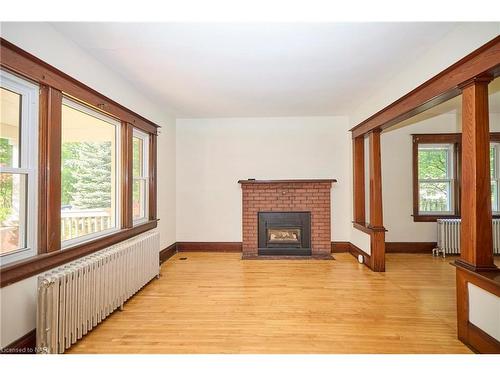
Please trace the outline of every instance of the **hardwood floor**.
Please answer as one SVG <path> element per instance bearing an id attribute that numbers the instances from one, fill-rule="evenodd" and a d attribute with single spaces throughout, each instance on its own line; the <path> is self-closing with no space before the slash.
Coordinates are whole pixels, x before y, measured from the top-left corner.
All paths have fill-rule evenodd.
<path id="1" fill-rule="evenodd" d="M 373 273 L 347 253 L 335 254 L 336 261 L 306 260 L 255 260 L 241 261 L 239 253 L 179 253 L 163 264 L 161 278 L 150 283 L 126 304 L 123 311 L 116 312 L 70 349 L 67 353 L 471 353 L 456 337 L 455 269 L 449 264 L 453 258 L 435 258 L 425 254 L 387 254 L 386 273 Z"/>

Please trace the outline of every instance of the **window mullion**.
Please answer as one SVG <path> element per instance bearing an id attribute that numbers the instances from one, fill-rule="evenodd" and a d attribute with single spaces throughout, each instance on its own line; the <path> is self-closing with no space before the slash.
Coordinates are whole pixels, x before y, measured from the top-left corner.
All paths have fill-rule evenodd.
<path id="1" fill-rule="evenodd" d="M 42 211 L 40 217 L 41 230 L 40 235 L 41 241 L 40 252 L 53 252 L 61 249 L 61 180 L 61 140 L 62 130 L 61 126 L 62 116 L 62 92 L 51 87 L 45 86 L 41 89 L 42 102 L 41 111 L 42 131 L 41 138 L 44 145 L 46 155 L 44 155 L 44 179 L 39 183 L 44 184 L 45 192 L 44 191 L 45 202 L 40 202 L 39 206 Z"/>

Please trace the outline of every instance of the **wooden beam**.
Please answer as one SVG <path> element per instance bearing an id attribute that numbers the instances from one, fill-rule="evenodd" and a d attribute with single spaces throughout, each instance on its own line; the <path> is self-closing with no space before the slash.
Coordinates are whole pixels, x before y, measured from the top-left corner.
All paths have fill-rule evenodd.
<path id="1" fill-rule="evenodd" d="M 462 217 L 461 232 L 461 257 L 459 261 L 462 266 L 478 271 L 483 270 L 496 269 L 493 258 L 491 190 L 489 146 L 490 139 L 489 132 L 488 84 L 493 77 L 487 76 L 474 79 L 463 86 L 462 103 L 462 162 L 461 213 Z"/>
<path id="2" fill-rule="evenodd" d="M 365 187 L 364 142 L 364 137 L 358 137 L 353 139 L 353 207 L 353 221 L 357 223 L 363 223 L 366 221 L 365 206 Z"/>
<path id="3" fill-rule="evenodd" d="M 494 76 L 500 75 L 500 35 L 422 84 L 396 101 L 381 110 L 351 129 L 353 139 L 378 128 L 383 129 L 387 128 L 454 97 L 460 94 L 459 86 L 463 83 L 477 76 L 488 73 Z"/>
<path id="4" fill-rule="evenodd" d="M 369 132 L 369 161 L 370 183 L 370 227 L 377 230 L 370 233 L 371 241 L 371 269 L 377 272 L 381 272 L 385 271 L 385 232 L 383 224 L 382 186 L 381 167 L 381 156 L 380 133 L 379 129 Z"/>

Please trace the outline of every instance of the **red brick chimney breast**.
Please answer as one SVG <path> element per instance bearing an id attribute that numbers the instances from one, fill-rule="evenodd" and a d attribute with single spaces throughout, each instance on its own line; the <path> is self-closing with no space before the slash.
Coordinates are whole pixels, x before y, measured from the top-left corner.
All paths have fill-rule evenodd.
<path id="1" fill-rule="evenodd" d="M 243 259 L 258 256 L 258 212 L 263 211 L 278 211 L 282 212 L 293 211 L 311 211 L 311 244 L 313 257 L 329 257 L 331 252 L 331 185 L 337 180 L 329 179 L 320 179 L 316 180 L 238 180 L 242 188 L 242 225 L 243 241 L 242 245 Z"/>

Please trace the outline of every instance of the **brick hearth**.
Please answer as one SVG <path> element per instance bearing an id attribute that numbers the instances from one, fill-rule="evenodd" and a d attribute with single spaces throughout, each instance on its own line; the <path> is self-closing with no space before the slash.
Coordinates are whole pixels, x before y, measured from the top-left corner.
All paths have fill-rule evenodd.
<path id="1" fill-rule="evenodd" d="M 307 211 L 311 212 L 311 236 L 312 256 L 320 258 L 331 258 L 331 188 L 333 179 L 323 180 L 272 180 L 268 181 L 258 180 L 238 180 L 242 188 L 242 209 L 243 241 L 242 246 L 243 258 L 252 258 L 258 256 L 258 212 L 269 211 Z"/>

